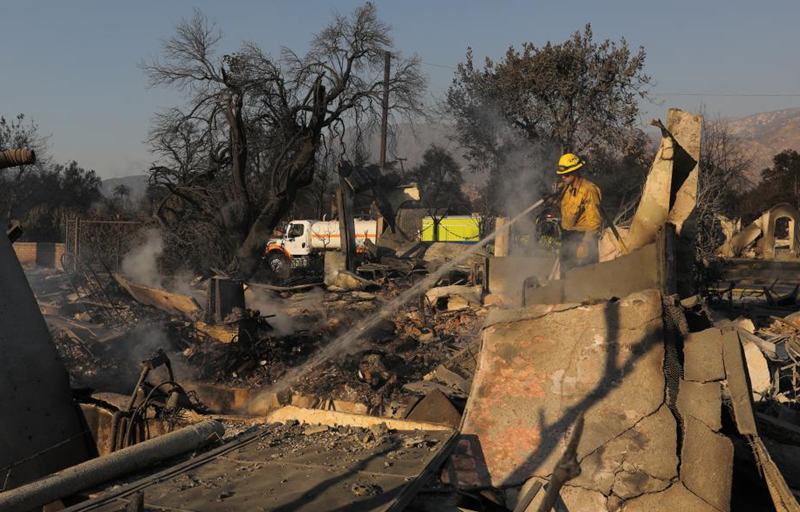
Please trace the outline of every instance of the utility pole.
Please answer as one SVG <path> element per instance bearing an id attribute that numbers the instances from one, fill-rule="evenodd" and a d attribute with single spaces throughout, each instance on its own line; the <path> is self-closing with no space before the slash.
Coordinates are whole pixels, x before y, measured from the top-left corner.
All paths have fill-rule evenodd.
<path id="1" fill-rule="evenodd" d="M 387 50 L 385 53 L 385 63 L 383 89 L 382 112 L 380 151 L 379 166 L 383 169 L 386 165 L 387 136 L 388 128 L 389 91 L 391 53 Z"/>
<path id="2" fill-rule="evenodd" d="M 353 168 L 349 162 L 340 162 L 338 168 L 339 182 L 339 186 L 336 193 L 340 230 L 340 236 L 341 250 L 344 256 L 345 269 L 349 271 L 355 271 L 354 259 L 356 252 L 355 233 L 355 229 L 353 213 L 353 201 L 352 197 L 353 191 L 352 187 L 347 178 L 351 175 Z"/>

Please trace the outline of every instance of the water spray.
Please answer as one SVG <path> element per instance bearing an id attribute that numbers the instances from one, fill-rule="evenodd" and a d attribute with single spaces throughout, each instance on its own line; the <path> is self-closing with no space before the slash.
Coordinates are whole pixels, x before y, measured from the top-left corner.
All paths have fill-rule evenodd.
<path id="1" fill-rule="evenodd" d="M 446 264 L 427 276 L 422 280 L 387 303 L 364 322 L 360 322 L 358 327 L 340 336 L 320 350 L 311 358 L 303 364 L 290 370 L 261 394 L 254 400 L 269 403 L 269 398 L 272 393 L 281 393 L 294 382 L 308 373 L 319 364 L 329 360 L 333 360 L 341 353 L 345 352 L 358 341 L 360 337 L 378 325 L 380 321 L 395 313 L 404 305 L 415 298 L 418 294 L 434 285 L 454 267 L 494 240 L 499 234 L 508 229 L 519 220 L 545 203 L 545 199 L 540 199 L 502 226 Z"/>

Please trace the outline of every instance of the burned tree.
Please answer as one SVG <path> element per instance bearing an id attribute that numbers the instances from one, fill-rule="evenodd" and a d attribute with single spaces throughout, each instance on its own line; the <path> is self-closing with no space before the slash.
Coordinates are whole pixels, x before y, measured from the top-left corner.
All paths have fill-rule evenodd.
<path id="1" fill-rule="evenodd" d="M 487 58 L 483 67 L 475 63 L 472 50 L 468 50 L 465 62 L 459 64 L 446 98 L 446 106 L 454 121 L 458 139 L 473 169 L 492 173 L 487 191 L 495 204 L 502 204 L 513 191 L 502 187 L 516 178 L 521 168 L 553 168 L 558 153 L 571 152 L 587 156 L 600 149 L 622 155 L 627 154 L 637 139 L 632 133 L 638 120 L 638 99 L 646 97 L 651 79 L 643 72 L 646 54 L 643 48 L 633 51 L 625 40 L 595 42 L 590 24 L 581 32 L 575 32 L 571 38 L 559 44 L 548 43 L 541 47 L 525 42 L 520 50 L 510 47 L 499 63 Z M 530 179 L 514 187 L 518 189 L 542 184 L 542 179 Z"/>
<path id="2" fill-rule="evenodd" d="M 720 216 L 733 218 L 739 214 L 740 194 L 751 186 L 747 176 L 752 163 L 741 140 L 732 135 L 729 121 L 719 118 L 709 119 L 705 114 L 702 129 L 702 148 L 695 214 L 697 229 L 696 246 L 700 260 L 707 260 L 712 257 L 724 238 L 720 224 Z M 758 210 L 759 215 L 763 208 Z"/>
<path id="3" fill-rule="evenodd" d="M 218 233 L 216 243 L 234 271 L 244 275 L 254 272 L 267 235 L 289 212 L 299 191 L 313 182 L 318 158 L 332 146 L 323 142 L 344 136 L 345 130 L 366 130 L 379 121 L 385 53 L 392 50 L 394 66 L 388 83 L 392 97 L 391 113 L 395 116 L 413 116 L 420 113 L 420 97 L 425 85 L 417 56 L 405 59 L 393 51 L 388 27 L 378 18 L 375 6 L 369 2 L 348 16 L 335 15 L 334 20 L 314 37 L 305 56 L 285 48 L 274 58 L 252 43 L 243 44 L 237 52 L 218 57 L 215 52 L 222 37 L 220 32 L 201 12 L 178 25 L 176 35 L 163 43 L 162 56 L 142 65 L 153 86 L 170 86 L 185 93 L 187 105 L 157 115 L 149 140 L 159 161 L 151 170 L 151 184 L 164 187 L 169 191 L 155 207 L 154 217 L 186 246 L 195 246 L 212 233 Z"/>

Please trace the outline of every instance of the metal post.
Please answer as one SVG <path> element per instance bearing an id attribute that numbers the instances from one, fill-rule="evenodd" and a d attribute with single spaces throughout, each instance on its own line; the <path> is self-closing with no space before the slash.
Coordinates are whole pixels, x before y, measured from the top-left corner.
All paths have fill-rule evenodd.
<path id="1" fill-rule="evenodd" d="M 80 217 L 76 218 L 75 241 L 75 258 L 77 262 L 79 256 L 80 250 L 80 222 Z"/>
<path id="2" fill-rule="evenodd" d="M 351 164 L 347 163 L 342 163 L 339 167 L 339 186 L 337 192 L 337 201 L 340 230 L 340 238 L 341 250 L 344 256 L 346 270 L 351 271 L 355 271 L 354 260 L 356 251 L 355 236 L 355 227 L 353 215 L 352 196 L 351 187 L 347 179 L 353 169 Z"/>
<path id="3" fill-rule="evenodd" d="M 386 51 L 385 56 L 385 63 L 383 88 L 382 111 L 381 130 L 380 151 L 379 166 L 382 168 L 386 166 L 387 135 L 388 129 L 389 90 L 391 55 L 390 51 Z"/>

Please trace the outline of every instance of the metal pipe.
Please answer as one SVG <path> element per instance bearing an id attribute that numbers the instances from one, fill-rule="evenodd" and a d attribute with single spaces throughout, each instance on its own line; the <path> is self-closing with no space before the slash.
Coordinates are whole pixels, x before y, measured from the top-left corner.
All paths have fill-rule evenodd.
<path id="1" fill-rule="evenodd" d="M 174 432 L 157 437 L 102 457 L 93 459 L 66 469 L 24 486 L 0 493 L 0 512 L 26 512 L 132 472 L 137 471 L 150 465 L 198 448 L 224 434 L 225 428 L 219 421 L 207 420 Z"/>
<path id="2" fill-rule="evenodd" d="M 12 150 L 0 151 L 0 169 L 23 165 L 34 164 L 36 161 L 35 151 L 28 149 L 16 149 Z"/>

